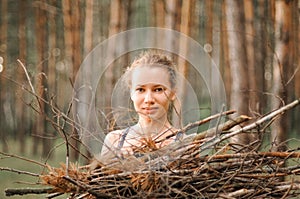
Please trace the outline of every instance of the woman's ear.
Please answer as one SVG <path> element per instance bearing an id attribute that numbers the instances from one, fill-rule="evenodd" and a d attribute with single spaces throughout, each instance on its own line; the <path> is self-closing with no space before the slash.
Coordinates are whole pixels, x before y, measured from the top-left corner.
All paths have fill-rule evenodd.
<path id="1" fill-rule="evenodd" d="M 170 97 L 171 101 L 173 101 L 177 98 L 176 93 L 175 91 L 172 91 Z"/>
<path id="2" fill-rule="evenodd" d="M 134 100 L 134 93 L 131 89 L 130 91 L 130 98 L 133 102 Z"/>

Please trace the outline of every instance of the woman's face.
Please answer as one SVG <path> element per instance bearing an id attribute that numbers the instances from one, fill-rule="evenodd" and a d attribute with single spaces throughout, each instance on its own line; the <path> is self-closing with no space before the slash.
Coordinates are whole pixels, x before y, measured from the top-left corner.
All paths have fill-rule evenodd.
<path id="1" fill-rule="evenodd" d="M 146 118 L 150 118 L 156 120 L 162 119 L 166 119 L 170 101 L 174 99 L 175 95 L 171 89 L 171 85 L 169 79 L 169 75 L 166 69 L 158 66 L 143 66 L 137 68 L 133 70 L 132 74 L 131 83 L 131 98 L 133 102 L 135 109 L 140 117 Z"/>

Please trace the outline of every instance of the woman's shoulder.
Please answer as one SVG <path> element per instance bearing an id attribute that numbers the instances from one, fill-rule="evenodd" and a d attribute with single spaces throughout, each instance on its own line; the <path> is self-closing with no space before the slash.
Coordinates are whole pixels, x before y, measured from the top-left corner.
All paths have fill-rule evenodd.
<path id="1" fill-rule="evenodd" d="M 128 131 L 129 128 L 124 128 L 126 129 L 121 129 L 110 131 L 106 136 L 106 137 L 110 137 L 111 138 L 116 137 L 120 138 L 120 136 L 121 136 Z"/>
<path id="2" fill-rule="evenodd" d="M 119 138 L 122 134 L 124 130 L 120 129 L 119 130 L 115 130 L 111 131 L 106 135 L 106 139 L 108 139 Z"/>
<path id="3" fill-rule="evenodd" d="M 109 132 L 107 135 L 118 135 L 123 134 L 121 133 L 125 130 L 121 129 L 117 129 L 119 130 L 114 130 Z"/>

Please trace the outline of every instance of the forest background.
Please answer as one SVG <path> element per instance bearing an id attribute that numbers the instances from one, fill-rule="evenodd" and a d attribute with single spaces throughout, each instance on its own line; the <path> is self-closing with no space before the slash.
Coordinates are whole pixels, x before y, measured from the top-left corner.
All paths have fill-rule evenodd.
<path id="1" fill-rule="evenodd" d="M 254 117 L 258 117 L 300 97 L 300 55 L 299 42 L 300 38 L 299 23 L 300 0 L 287 1 L 281 0 L 274 1 L 254 0 L 235 1 L 231 0 L 155 0 L 151 1 L 137 0 L 39 0 L 1 0 L 0 7 L 0 72 L 0 151 L 8 153 L 13 151 L 22 155 L 27 153 L 47 159 L 55 156 L 54 150 L 64 149 L 62 136 L 57 133 L 54 122 L 62 123 L 61 117 L 53 112 L 53 107 L 57 108 L 63 113 L 71 117 L 70 104 L 72 97 L 72 87 L 78 70 L 85 57 L 99 43 L 120 32 L 136 28 L 157 27 L 175 30 L 185 34 L 199 43 L 216 64 L 221 72 L 226 91 L 228 109 L 234 109 L 239 114 L 244 114 Z M 276 150 L 276 143 L 286 142 L 289 138 L 300 138 L 300 108 L 298 107 L 277 119 L 267 131 L 271 132 L 266 140 L 270 143 L 275 143 L 274 148 Z M 104 115 L 109 113 L 110 97 L 115 83 L 132 59 L 131 55 L 125 55 L 110 66 L 98 85 L 102 92 L 98 100 L 99 108 Z M 178 70 L 195 86 L 198 79 L 189 64 L 177 59 Z M 69 125 L 66 130 L 73 147 L 81 150 L 75 130 Z M 21 65 L 25 66 L 36 93 L 31 92 L 30 84 Z M 71 160 L 78 160 L 79 154 L 77 150 L 71 150 Z M 174 45 L 181 49 L 182 42 L 176 41 Z M 102 125 L 106 126 L 110 123 L 103 117 Z M 200 93 L 202 88 L 197 87 L 195 92 Z M 209 103 L 204 103 L 203 108 L 209 107 Z M 14 144 L 10 145 L 12 139 Z"/>

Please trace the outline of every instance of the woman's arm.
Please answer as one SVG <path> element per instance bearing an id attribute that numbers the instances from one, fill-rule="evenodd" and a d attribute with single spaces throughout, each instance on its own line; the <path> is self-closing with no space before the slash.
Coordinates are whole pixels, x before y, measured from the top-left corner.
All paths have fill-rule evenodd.
<path id="1" fill-rule="evenodd" d="M 121 134 L 122 131 L 120 130 L 116 130 L 111 132 L 106 135 L 102 148 L 100 158 L 100 160 L 104 162 L 108 162 L 112 160 L 112 158 L 116 157 L 117 151 L 117 147 Z"/>

